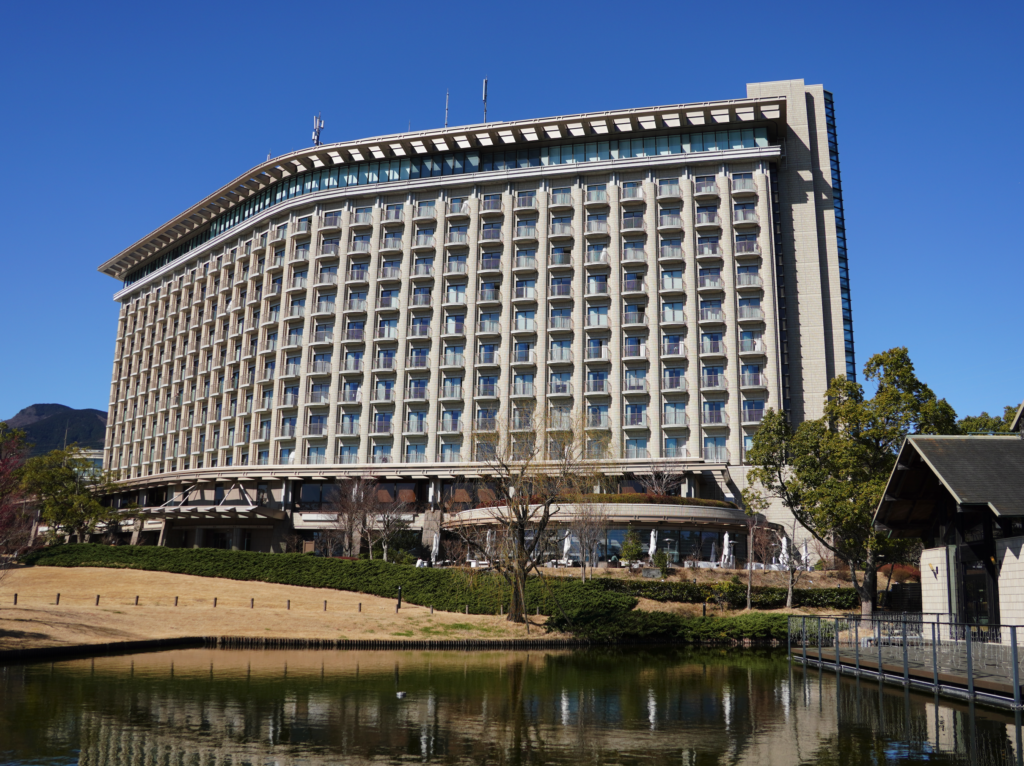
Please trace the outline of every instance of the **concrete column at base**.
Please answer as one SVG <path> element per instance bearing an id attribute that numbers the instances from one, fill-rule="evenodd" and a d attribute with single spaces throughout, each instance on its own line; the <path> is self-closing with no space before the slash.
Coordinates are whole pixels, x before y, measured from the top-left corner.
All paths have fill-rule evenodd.
<path id="1" fill-rule="evenodd" d="M 140 519 L 136 519 L 133 525 L 132 535 L 130 544 L 134 546 L 138 545 L 143 525 L 143 521 Z"/>
<path id="2" fill-rule="evenodd" d="M 204 539 L 204 530 L 201 528 L 196 528 L 194 534 L 194 539 L 193 548 L 199 548 L 203 547 Z"/>
<path id="3" fill-rule="evenodd" d="M 169 539 L 169 534 L 173 526 L 173 522 L 169 520 L 164 520 L 159 535 L 157 545 L 161 547 L 168 545 Z"/>
<path id="4" fill-rule="evenodd" d="M 231 548 L 233 550 L 240 550 L 242 546 L 242 530 L 240 527 L 236 527 L 232 529 Z"/>

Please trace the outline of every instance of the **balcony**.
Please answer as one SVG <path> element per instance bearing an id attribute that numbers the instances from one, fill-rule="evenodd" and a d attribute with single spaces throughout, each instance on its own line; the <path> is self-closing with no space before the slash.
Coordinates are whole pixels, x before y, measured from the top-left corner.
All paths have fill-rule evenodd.
<path id="1" fill-rule="evenodd" d="M 322 216 L 320 220 L 320 230 L 329 229 L 336 229 L 341 227 L 341 212 L 333 212 L 331 213 L 327 213 Z"/>
<path id="2" fill-rule="evenodd" d="M 321 245 L 320 254 L 321 257 L 329 258 L 338 257 L 340 248 L 338 242 L 332 241 L 326 241 Z"/>
<path id="3" fill-rule="evenodd" d="M 536 241 L 538 237 L 536 225 L 523 225 L 521 224 L 515 228 L 514 235 L 514 241 L 520 242 L 527 241 Z"/>
<path id="4" fill-rule="evenodd" d="M 286 364 L 284 371 L 284 377 L 295 377 L 300 375 L 300 364 Z"/>
<path id="5" fill-rule="evenodd" d="M 461 400 L 463 397 L 463 387 L 459 386 L 443 385 L 440 398 L 443 399 L 450 399 Z"/>
<path id="6" fill-rule="evenodd" d="M 766 352 L 766 347 L 762 339 L 741 339 L 739 342 L 739 353 L 742 355 L 764 355 Z"/>
<path id="7" fill-rule="evenodd" d="M 279 427 L 277 431 L 277 437 L 282 438 L 291 438 L 296 436 L 297 429 L 295 424 L 286 424 Z"/>
<path id="8" fill-rule="evenodd" d="M 287 235 L 287 224 L 278 227 L 270 233 L 270 241 L 273 243 L 283 242 Z"/>
<path id="9" fill-rule="evenodd" d="M 567 283 L 557 283 L 549 285 L 548 296 L 549 299 L 565 299 L 573 297 L 573 292 L 572 285 Z"/>
<path id="10" fill-rule="evenodd" d="M 380 387 L 374 389 L 372 397 L 372 401 L 378 403 L 383 403 L 394 402 L 396 394 L 394 388 L 378 388 Z"/>
<path id="11" fill-rule="evenodd" d="M 549 349 L 548 358 L 548 363 L 569 363 L 573 362 L 573 351 L 569 348 L 563 348 L 558 347 Z"/>
<path id="12" fill-rule="evenodd" d="M 403 248 L 403 237 L 396 237 L 388 236 L 383 238 L 380 243 L 379 250 L 382 253 L 390 253 L 401 252 Z"/>
<path id="13" fill-rule="evenodd" d="M 336 285 L 338 282 L 338 276 L 336 272 L 328 272 L 330 273 L 321 272 L 317 277 L 317 285 L 323 286 L 326 285 Z"/>
<path id="14" fill-rule="evenodd" d="M 611 358 L 610 350 L 607 344 L 602 344 L 598 346 L 587 345 L 584 355 L 587 362 L 608 362 Z"/>
<path id="15" fill-rule="evenodd" d="M 498 398 L 500 395 L 499 387 L 495 384 L 485 383 L 479 383 L 475 388 L 475 397 L 480 398 Z"/>
<path id="16" fill-rule="evenodd" d="M 759 306 L 744 306 L 742 305 L 738 307 L 738 321 L 762 321 L 764 318 L 764 310 Z"/>
<path id="17" fill-rule="evenodd" d="M 650 454 L 648 449 L 644 447 L 634 447 L 630 446 L 625 448 L 625 459 L 650 459 Z"/>
<path id="18" fill-rule="evenodd" d="M 513 300 L 520 302 L 534 302 L 537 298 L 537 291 L 535 287 L 529 286 L 520 286 L 515 288 L 513 298 Z"/>
<path id="19" fill-rule="evenodd" d="M 327 424 L 324 422 L 318 422 L 314 423 L 309 423 L 305 426 L 304 435 L 309 436 L 322 436 L 326 435 L 328 431 Z"/>
<path id="20" fill-rule="evenodd" d="M 436 207 L 434 203 L 421 203 L 416 206 L 414 210 L 414 220 L 421 221 L 434 220 L 436 217 Z"/>
<path id="21" fill-rule="evenodd" d="M 489 351 L 482 351 L 477 353 L 475 360 L 475 364 L 481 366 L 491 366 L 500 365 L 500 356 L 497 352 Z"/>
<path id="22" fill-rule="evenodd" d="M 585 204 L 606 205 L 608 201 L 607 191 L 604 189 L 588 189 L 585 194 Z"/>
<path id="23" fill-rule="evenodd" d="M 516 255 L 514 263 L 514 270 L 533 271 L 537 270 L 537 260 L 535 256 L 528 256 Z"/>
<path id="24" fill-rule="evenodd" d="M 307 286 L 307 279 L 304 277 L 300 277 L 291 279 L 289 286 L 289 290 L 302 289 L 304 290 Z"/>
<path id="25" fill-rule="evenodd" d="M 665 410 L 662 414 L 662 426 L 667 427 L 689 427 L 688 417 L 685 412 L 675 409 L 670 410 Z"/>
<path id="26" fill-rule="evenodd" d="M 680 187 L 678 183 L 674 182 L 666 183 L 661 181 L 658 188 L 658 200 L 662 199 L 666 200 L 677 199 L 681 197 Z"/>
<path id="27" fill-rule="evenodd" d="M 609 286 L 607 282 L 588 281 L 586 291 L 586 297 L 601 296 L 605 296 L 609 295 Z"/>
<path id="28" fill-rule="evenodd" d="M 605 220 L 588 220 L 586 223 L 585 233 L 588 235 L 597 235 L 606 236 L 609 232 L 609 223 Z"/>
<path id="29" fill-rule="evenodd" d="M 663 377 L 661 388 L 663 392 L 674 393 L 682 393 L 686 391 L 686 383 L 685 378 L 681 375 L 673 375 L 671 376 Z"/>
<path id="30" fill-rule="evenodd" d="M 473 428 L 475 432 L 495 432 L 497 429 L 497 422 L 496 418 L 490 417 L 477 417 L 473 422 Z"/>
<path id="31" fill-rule="evenodd" d="M 763 287 L 763 281 L 759 274 L 751 273 L 741 273 L 737 275 L 737 289 L 744 289 L 759 288 Z"/>
<path id="32" fill-rule="evenodd" d="M 445 240 L 445 244 L 449 246 L 455 246 L 464 245 L 468 246 L 468 232 L 464 231 L 449 231 Z"/>
<path id="33" fill-rule="evenodd" d="M 413 277 L 433 277 L 435 272 L 433 264 L 416 263 L 413 272 Z"/>
<path id="34" fill-rule="evenodd" d="M 536 355 L 534 351 L 530 350 L 518 349 L 511 352 L 511 364 L 516 365 L 536 365 Z"/>
<path id="35" fill-rule="evenodd" d="M 573 235 L 573 229 L 571 224 L 565 223 L 554 223 L 550 225 L 549 234 L 549 238 L 554 239 L 560 239 L 571 238 Z"/>
<path id="36" fill-rule="evenodd" d="M 514 205 L 514 211 L 525 211 L 536 210 L 538 207 L 538 201 L 536 195 L 532 194 L 527 195 L 517 195 Z"/>
<path id="37" fill-rule="evenodd" d="M 463 306 L 467 304 L 467 296 L 465 291 L 451 289 L 445 293 L 443 302 L 445 306 Z"/>
<path id="38" fill-rule="evenodd" d="M 649 425 L 646 412 L 636 413 L 638 412 L 628 412 L 623 415 L 623 428 L 647 428 Z"/>
<path id="39" fill-rule="evenodd" d="M 464 420 L 460 417 L 443 417 L 439 420 L 438 429 L 439 433 L 462 433 Z"/>
<path id="40" fill-rule="evenodd" d="M 643 187 L 638 185 L 636 186 L 626 186 L 621 189 L 619 198 L 621 203 L 642 202 L 644 198 Z"/>
<path id="41" fill-rule="evenodd" d="M 751 240 L 735 241 L 735 252 L 736 256 L 741 257 L 757 256 L 761 254 L 758 242 Z"/>
<path id="42" fill-rule="evenodd" d="M 357 403 L 361 401 L 361 390 L 357 388 L 358 389 L 342 389 L 339 393 L 339 401 L 342 403 Z"/>
<path id="43" fill-rule="evenodd" d="M 622 233 L 637 233 L 645 230 L 645 226 L 642 217 L 638 216 L 626 216 L 622 218 L 621 229 Z"/>
<path id="44" fill-rule="evenodd" d="M 479 303 L 487 303 L 500 302 L 501 298 L 500 290 L 488 288 L 489 289 L 482 289 L 478 292 L 477 301 Z"/>
<path id="45" fill-rule="evenodd" d="M 401 268 L 393 266 L 381 266 L 378 272 L 378 279 L 388 281 L 401 279 Z"/>
<path id="46" fill-rule="evenodd" d="M 424 249 L 433 249 L 435 246 L 435 236 L 432 234 L 417 234 L 413 241 L 413 250 Z"/>
<path id="47" fill-rule="evenodd" d="M 735 196 L 749 195 L 757 193 L 755 182 L 753 178 L 733 178 L 731 186 L 732 194 Z"/>
<path id="48" fill-rule="evenodd" d="M 724 410 L 716 409 L 706 409 L 701 411 L 701 425 L 707 427 L 727 426 L 729 422 L 728 414 Z"/>
<path id="49" fill-rule="evenodd" d="M 710 259 L 721 259 L 723 255 L 722 248 L 717 244 L 700 243 L 697 247 L 697 252 L 696 254 L 698 261 L 705 258 Z"/>
<path id="50" fill-rule="evenodd" d="M 482 320 L 478 322 L 477 331 L 480 334 L 500 334 L 500 323 L 496 320 Z"/>
<path id="51" fill-rule="evenodd" d="M 716 182 L 712 180 L 699 180 L 695 182 L 694 195 L 697 198 L 709 198 L 719 196 L 720 191 Z"/>
<path id="52" fill-rule="evenodd" d="M 461 463 L 462 459 L 461 452 L 455 451 L 442 451 L 440 454 L 440 463 Z"/>
<path id="53" fill-rule="evenodd" d="M 628 376 L 624 378 L 622 391 L 626 394 L 646 394 L 649 390 L 649 384 L 646 378 L 641 378 Z"/>
<path id="54" fill-rule="evenodd" d="M 761 423 L 763 419 L 765 410 L 762 408 L 750 408 L 744 407 L 742 410 L 742 425 L 756 425 Z"/>
<path id="55" fill-rule="evenodd" d="M 526 383 L 520 382 L 514 384 L 512 394 L 513 397 L 520 397 L 518 398 L 527 397 L 532 398 L 536 395 L 535 390 L 535 386 L 531 383 Z"/>
<path id="56" fill-rule="evenodd" d="M 443 335 L 448 336 L 465 336 L 465 323 L 461 322 L 445 322 Z M 496 326 L 497 322 L 492 323 Z"/>
<path id="57" fill-rule="evenodd" d="M 719 324 L 725 322 L 725 314 L 721 308 L 703 308 L 699 310 L 699 322 L 702 324 Z"/>
<path id="58" fill-rule="evenodd" d="M 548 261 L 549 267 L 572 267 L 572 254 L 568 252 L 554 252 L 550 254 Z"/>
<path id="59" fill-rule="evenodd" d="M 703 451 L 703 457 L 705 462 L 718 463 L 728 463 L 730 459 L 730 453 L 725 447 L 705 447 Z"/>
<path id="60" fill-rule="evenodd" d="M 622 293 L 644 293 L 646 290 L 646 284 L 644 279 L 627 277 L 622 283 Z"/>
<path id="61" fill-rule="evenodd" d="M 364 368 L 364 360 L 361 358 L 348 358 L 343 361 L 342 372 L 363 372 Z"/>
<path id="62" fill-rule="evenodd" d="M 365 253 L 370 253 L 370 240 L 352 240 L 350 243 L 348 252 L 352 254 Z"/>
<path id="63" fill-rule="evenodd" d="M 610 417 L 605 413 L 589 413 L 587 416 L 585 426 L 588 429 L 594 429 L 607 430 L 611 428 Z"/>
<path id="64" fill-rule="evenodd" d="M 658 230 L 664 232 L 668 232 L 681 230 L 682 226 L 682 220 L 680 216 L 675 214 L 661 214 L 658 219 Z"/>
<path id="65" fill-rule="evenodd" d="M 426 354 L 414 354 L 407 357 L 407 366 L 412 369 L 425 369 L 429 367 L 429 356 Z"/>
<path id="66" fill-rule="evenodd" d="M 662 245 L 659 249 L 659 260 L 663 262 L 670 262 L 681 261 L 683 258 L 683 253 L 681 245 Z"/>
<path id="67" fill-rule="evenodd" d="M 465 366 L 465 358 L 464 354 L 456 353 L 445 353 L 442 357 L 440 362 L 442 367 L 453 367 L 460 368 Z"/>
<path id="68" fill-rule="evenodd" d="M 721 228 L 721 219 L 717 212 L 698 212 L 696 215 L 695 224 L 698 229 Z"/>
<path id="69" fill-rule="evenodd" d="M 401 208 L 393 209 L 395 208 L 385 209 L 383 219 L 385 223 L 398 223 L 404 221 L 404 210 Z"/>
<path id="70" fill-rule="evenodd" d="M 336 302 L 332 300 L 330 301 L 320 301 L 316 303 L 314 314 L 334 314 L 336 310 Z"/>
<path id="71" fill-rule="evenodd" d="M 516 412 L 513 414 L 512 425 L 512 430 L 521 431 L 533 430 L 534 425 L 532 414 L 528 412 Z"/>
<path id="72" fill-rule="evenodd" d="M 370 433 L 378 435 L 385 434 L 391 434 L 393 431 L 393 425 L 391 420 L 384 421 L 375 421 L 370 424 Z"/>
<path id="73" fill-rule="evenodd" d="M 291 256 L 290 261 L 295 262 L 308 261 L 309 257 L 309 251 L 308 247 L 295 248 Z"/>
<path id="74" fill-rule="evenodd" d="M 451 260 L 447 262 L 446 261 L 444 273 L 446 276 L 451 275 L 464 275 L 468 273 L 468 265 L 466 261 L 462 260 L 452 261 Z"/>
<path id="75" fill-rule="evenodd" d="M 725 391 L 728 387 L 728 381 L 724 375 L 701 375 L 701 389 L 706 392 L 715 391 Z"/>
<path id="76" fill-rule="evenodd" d="M 395 326 L 376 327 L 374 333 L 374 338 L 378 340 L 397 340 L 398 336 L 398 328 Z"/>
<path id="77" fill-rule="evenodd" d="M 481 201 L 480 208 L 480 212 L 483 214 L 499 214 L 503 212 L 503 204 L 501 198 L 494 198 L 488 199 L 486 198 Z"/>
<path id="78" fill-rule="evenodd" d="M 361 342 L 365 340 L 365 328 L 346 328 L 344 335 L 344 340 L 350 342 Z"/>
<path id="79" fill-rule="evenodd" d="M 496 227 L 494 228 L 485 228 L 480 233 L 480 242 L 500 242 L 502 238 L 502 233 L 501 228 Z"/>
<path id="80" fill-rule="evenodd" d="M 415 385 L 407 387 L 405 394 L 405 399 L 408 401 L 425 401 L 428 397 L 428 387 L 425 385 Z"/>
<path id="81" fill-rule="evenodd" d="M 740 227 L 757 225 L 759 221 L 758 215 L 755 210 L 744 209 L 740 210 L 734 210 L 733 215 L 733 222 L 734 226 Z"/>
<path id="82" fill-rule="evenodd" d="M 309 370 L 310 374 L 329 374 L 332 370 L 332 365 L 331 361 L 323 360 L 316 360 L 312 362 Z"/>
<path id="83" fill-rule="evenodd" d="M 589 251 L 587 252 L 585 261 L 588 266 L 596 266 L 594 265 L 606 266 L 610 264 L 610 256 L 606 250 L 599 250 L 597 251 Z"/>
<path id="84" fill-rule="evenodd" d="M 622 327 L 644 327 L 648 325 L 648 318 L 646 314 L 642 312 L 628 311 L 623 314 Z"/>
<path id="85" fill-rule="evenodd" d="M 567 208 L 572 206 L 572 195 L 568 192 L 560 192 L 556 193 L 551 193 L 549 197 L 549 208 L 553 209 L 558 208 Z"/>
<path id="86" fill-rule="evenodd" d="M 352 213 L 350 222 L 352 226 L 356 226 L 363 227 L 372 225 L 373 219 L 372 210 L 366 210 L 362 211 L 356 211 Z"/>
<path id="87" fill-rule="evenodd" d="M 523 318 L 517 318 L 514 323 L 513 332 L 528 333 L 536 332 L 537 327 L 535 319 Z"/>
<path id="88" fill-rule="evenodd" d="M 559 397 L 566 396 L 573 396 L 573 391 L 572 384 L 567 381 L 549 381 L 547 391 L 548 396 L 555 396 Z"/>
<path id="89" fill-rule="evenodd" d="M 322 330 L 320 331 L 316 331 L 313 335 L 313 343 L 320 344 L 333 343 L 334 336 L 333 331 L 327 330 Z"/>
<path id="90" fill-rule="evenodd" d="M 337 462 L 339 465 L 352 464 L 356 464 L 358 461 L 358 455 L 353 452 L 339 452 L 337 458 Z"/>
<path id="91" fill-rule="evenodd" d="M 704 275 L 698 277 L 698 290 L 715 291 L 720 291 L 724 289 L 724 283 L 720 276 L 702 276 Z"/>
<path id="92" fill-rule="evenodd" d="M 610 329 L 610 322 L 607 314 L 594 314 L 588 313 L 586 319 L 586 329 L 591 330 L 596 330 L 601 329 L 605 330 Z"/>
<path id="93" fill-rule="evenodd" d="M 395 357 L 390 355 L 378 356 L 373 360 L 373 371 L 392 371 L 396 369 L 397 365 L 397 361 Z"/>
<path id="94" fill-rule="evenodd" d="M 414 294 L 411 298 L 411 306 L 414 308 L 424 308 L 432 306 L 432 295 L 428 293 L 422 293 L 420 294 Z"/>
<path id="95" fill-rule="evenodd" d="M 456 200 L 449 203 L 447 215 L 450 217 L 465 217 L 470 215 L 470 206 L 467 200 Z"/>
<path id="96" fill-rule="evenodd" d="M 373 453 L 371 457 L 371 464 L 390 464 L 394 462 L 391 453 Z"/>

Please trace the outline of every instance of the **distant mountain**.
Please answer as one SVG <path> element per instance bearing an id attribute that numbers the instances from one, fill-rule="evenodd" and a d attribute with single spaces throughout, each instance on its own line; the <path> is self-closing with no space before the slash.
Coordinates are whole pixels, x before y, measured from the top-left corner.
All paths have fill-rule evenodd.
<path id="1" fill-rule="evenodd" d="M 30 456 L 41 455 L 55 449 L 61 449 L 66 444 L 75 443 L 85 449 L 103 449 L 107 412 L 91 409 L 78 410 L 59 404 L 34 404 L 22 410 L 5 422 L 10 426 L 25 431 L 28 442 L 32 444 Z"/>

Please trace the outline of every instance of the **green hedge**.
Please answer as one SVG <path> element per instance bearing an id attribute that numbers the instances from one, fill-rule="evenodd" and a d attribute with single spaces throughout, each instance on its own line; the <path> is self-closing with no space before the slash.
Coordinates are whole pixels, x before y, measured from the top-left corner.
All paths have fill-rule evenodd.
<path id="1" fill-rule="evenodd" d="M 456 569 L 423 568 L 374 560 L 345 561 L 302 554 L 276 554 L 208 549 L 181 549 L 147 546 L 107 546 L 91 544 L 74 544 L 51 547 L 26 556 L 24 563 L 45 566 L 124 568 L 352 591 L 396 599 L 400 585 L 404 601 L 449 612 L 464 612 L 467 606 L 470 614 L 497 614 L 509 601 L 510 587 L 500 575 Z M 635 607 L 637 599 L 627 594 L 608 591 L 596 582 L 585 583 L 574 579 L 530 577 L 527 582 L 527 607 L 530 612 L 585 620 L 628 612 Z"/>
<path id="2" fill-rule="evenodd" d="M 728 617 L 690 617 L 661 612 L 632 611 L 606 620 L 584 622 L 579 620 L 571 621 L 561 617 L 552 617 L 547 624 L 553 629 L 571 631 L 578 637 L 601 643 L 642 642 L 685 643 L 723 643 L 746 640 L 787 640 L 787 615 L 751 613 Z"/>
<path id="3" fill-rule="evenodd" d="M 733 581 L 718 583 L 671 582 L 644 580 L 632 580 L 608 577 L 597 580 L 609 591 L 664 602 L 693 603 L 724 603 L 733 608 L 746 608 L 746 584 Z M 824 608 L 840 610 L 859 610 L 861 604 L 854 588 L 825 588 L 819 589 L 795 588 L 793 602 L 796 607 Z M 787 590 L 781 587 L 756 586 L 752 588 L 751 599 L 752 607 L 756 609 L 776 609 L 785 607 Z"/>

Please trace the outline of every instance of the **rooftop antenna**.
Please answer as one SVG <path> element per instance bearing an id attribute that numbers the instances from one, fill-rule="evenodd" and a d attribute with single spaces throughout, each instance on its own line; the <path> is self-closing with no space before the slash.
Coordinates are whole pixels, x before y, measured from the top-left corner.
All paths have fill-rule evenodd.
<path id="1" fill-rule="evenodd" d="M 268 150 L 267 156 L 267 160 L 268 162 L 271 158 L 271 152 L 272 151 Z"/>
<path id="2" fill-rule="evenodd" d="M 449 92 L 446 88 L 446 99 L 445 116 L 445 120 L 444 127 L 447 128 L 448 126 L 449 99 Z"/>
<path id="3" fill-rule="evenodd" d="M 322 145 L 320 137 L 321 132 L 324 126 L 324 122 L 321 117 L 320 113 L 314 117 L 312 138 L 314 147 Z"/>
<path id="4" fill-rule="evenodd" d="M 483 121 L 485 125 L 487 122 L 487 100 L 488 80 L 486 76 L 483 81 L 483 91 L 482 95 L 483 105 Z"/>

